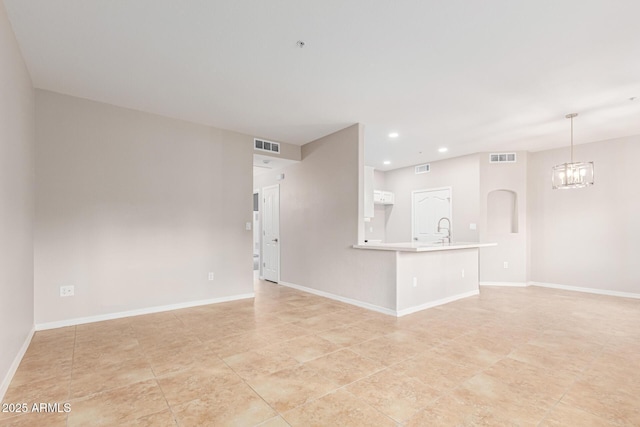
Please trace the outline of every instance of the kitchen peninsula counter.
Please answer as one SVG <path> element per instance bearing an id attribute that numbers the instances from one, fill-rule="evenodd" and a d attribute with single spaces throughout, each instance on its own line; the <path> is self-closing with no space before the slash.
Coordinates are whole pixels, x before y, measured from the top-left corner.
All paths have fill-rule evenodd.
<path id="1" fill-rule="evenodd" d="M 376 261 L 386 263 L 395 273 L 395 281 L 390 280 L 388 286 L 395 288 L 395 312 L 398 317 L 432 307 L 479 294 L 479 248 L 497 245 L 493 243 L 462 242 L 442 243 L 422 243 L 418 242 L 384 243 L 372 242 L 354 245 L 353 248 L 358 250 L 389 251 L 388 255 Z"/>
<path id="2" fill-rule="evenodd" d="M 441 243 L 403 242 L 401 243 L 382 243 L 376 242 L 374 243 L 368 243 L 353 245 L 353 247 L 358 249 L 379 250 L 411 252 L 423 252 L 434 251 L 453 250 L 496 246 L 496 243 L 461 242 Z"/>

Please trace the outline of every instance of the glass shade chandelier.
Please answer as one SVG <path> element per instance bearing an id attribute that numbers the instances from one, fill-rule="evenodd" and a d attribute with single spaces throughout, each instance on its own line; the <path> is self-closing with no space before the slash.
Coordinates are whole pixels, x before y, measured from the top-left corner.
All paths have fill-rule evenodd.
<path id="1" fill-rule="evenodd" d="M 574 162 L 573 155 L 573 118 L 577 116 L 577 113 L 572 113 L 565 116 L 571 120 L 571 155 L 570 162 L 557 165 L 552 168 L 552 189 L 566 189 L 587 187 L 594 184 L 594 162 Z"/>

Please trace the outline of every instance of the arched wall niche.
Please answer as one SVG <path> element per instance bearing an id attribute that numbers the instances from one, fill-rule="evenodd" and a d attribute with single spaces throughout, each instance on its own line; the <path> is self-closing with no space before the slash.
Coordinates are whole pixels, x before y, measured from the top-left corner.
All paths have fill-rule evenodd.
<path id="1" fill-rule="evenodd" d="M 518 233 L 518 198 L 517 193 L 511 190 L 501 189 L 497 189 L 487 193 L 487 230 L 491 233 L 499 234 Z"/>

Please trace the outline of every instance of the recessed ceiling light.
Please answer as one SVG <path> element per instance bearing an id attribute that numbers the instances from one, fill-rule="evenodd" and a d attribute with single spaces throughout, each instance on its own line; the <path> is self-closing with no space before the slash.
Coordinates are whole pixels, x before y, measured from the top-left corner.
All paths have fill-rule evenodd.
<path id="1" fill-rule="evenodd" d="M 392 132 L 388 134 L 389 138 L 396 138 L 400 135 L 396 132 Z"/>
<path id="2" fill-rule="evenodd" d="M 387 160 L 382 163 L 385 165 L 389 165 L 391 162 Z"/>
<path id="3" fill-rule="evenodd" d="M 444 147 L 442 147 L 438 149 L 438 152 L 443 153 L 448 151 L 448 148 Z"/>

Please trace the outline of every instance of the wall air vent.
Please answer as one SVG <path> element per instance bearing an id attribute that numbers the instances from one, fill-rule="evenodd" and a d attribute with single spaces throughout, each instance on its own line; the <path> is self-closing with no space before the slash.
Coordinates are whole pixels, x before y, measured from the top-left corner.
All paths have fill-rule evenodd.
<path id="1" fill-rule="evenodd" d="M 421 165 L 415 166 L 415 174 L 421 174 L 426 173 L 430 171 L 430 164 L 425 164 Z"/>
<path id="2" fill-rule="evenodd" d="M 515 163 L 516 161 L 516 153 L 494 153 L 490 154 L 490 163 Z"/>
<path id="3" fill-rule="evenodd" d="M 265 151 L 277 154 L 280 154 L 280 144 L 276 142 L 273 142 L 260 139 L 254 138 L 254 149 L 256 150 Z"/>

